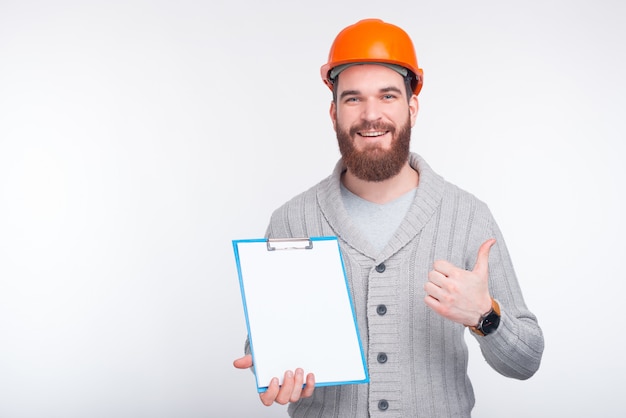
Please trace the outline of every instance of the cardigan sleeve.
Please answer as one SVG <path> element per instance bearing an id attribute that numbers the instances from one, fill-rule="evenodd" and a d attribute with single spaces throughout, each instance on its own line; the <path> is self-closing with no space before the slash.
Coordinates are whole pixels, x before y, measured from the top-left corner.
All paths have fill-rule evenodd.
<path id="1" fill-rule="evenodd" d="M 544 337 L 536 317 L 527 307 L 522 295 L 521 289 L 513 268 L 511 260 L 502 235 L 491 215 L 488 230 L 497 241 L 496 245 L 491 249 L 489 260 L 489 285 L 491 296 L 496 299 L 501 309 L 501 321 L 497 330 L 493 333 L 483 337 L 472 333 L 479 343 L 482 354 L 489 365 L 495 370 L 504 376 L 524 380 L 530 378 L 539 368 L 544 348 Z"/>

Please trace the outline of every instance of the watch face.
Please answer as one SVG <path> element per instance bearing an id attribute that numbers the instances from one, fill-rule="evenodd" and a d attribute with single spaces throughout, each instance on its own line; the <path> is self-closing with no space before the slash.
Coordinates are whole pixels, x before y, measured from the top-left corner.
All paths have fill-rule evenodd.
<path id="1" fill-rule="evenodd" d="M 495 312 L 493 311 L 485 317 L 481 323 L 479 329 L 486 335 L 491 333 L 496 330 L 500 322 L 500 316 Z"/>

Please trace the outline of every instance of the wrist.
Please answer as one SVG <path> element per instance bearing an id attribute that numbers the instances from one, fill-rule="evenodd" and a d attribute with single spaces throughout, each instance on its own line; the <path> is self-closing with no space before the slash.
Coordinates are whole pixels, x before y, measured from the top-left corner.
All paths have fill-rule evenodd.
<path id="1" fill-rule="evenodd" d="M 500 321 L 501 313 L 500 308 L 498 303 L 495 299 L 491 298 L 491 308 L 484 314 L 480 318 L 478 322 L 475 326 L 469 326 L 470 330 L 476 334 L 481 336 L 485 336 L 494 332 L 498 328 Z"/>

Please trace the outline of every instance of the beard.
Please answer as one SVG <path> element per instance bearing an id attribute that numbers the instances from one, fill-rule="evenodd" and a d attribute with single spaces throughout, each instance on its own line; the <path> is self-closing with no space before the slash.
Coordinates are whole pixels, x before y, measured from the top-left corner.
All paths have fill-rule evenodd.
<path id="1" fill-rule="evenodd" d="M 397 130 L 394 125 L 379 122 L 375 123 L 365 122 L 352 126 L 348 131 L 337 124 L 337 138 L 343 161 L 349 171 L 359 179 L 372 182 L 379 182 L 390 178 L 398 174 L 408 159 L 410 148 L 411 126 L 408 117 L 406 123 Z M 353 139 L 359 130 L 389 131 L 392 136 L 391 148 L 387 150 L 383 149 L 377 144 L 368 145 L 362 150 L 355 149 Z"/>

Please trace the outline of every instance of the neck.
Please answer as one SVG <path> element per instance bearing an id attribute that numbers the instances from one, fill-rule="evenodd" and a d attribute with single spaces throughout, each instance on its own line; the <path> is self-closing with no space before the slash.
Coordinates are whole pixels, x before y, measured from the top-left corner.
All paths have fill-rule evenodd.
<path id="1" fill-rule="evenodd" d="M 342 175 L 342 183 L 348 190 L 361 198 L 374 203 L 380 204 L 384 204 L 394 200 L 418 186 L 419 180 L 418 172 L 411 167 L 407 162 L 396 176 L 379 182 L 375 182 L 363 180 L 356 177 L 348 170 Z"/>

